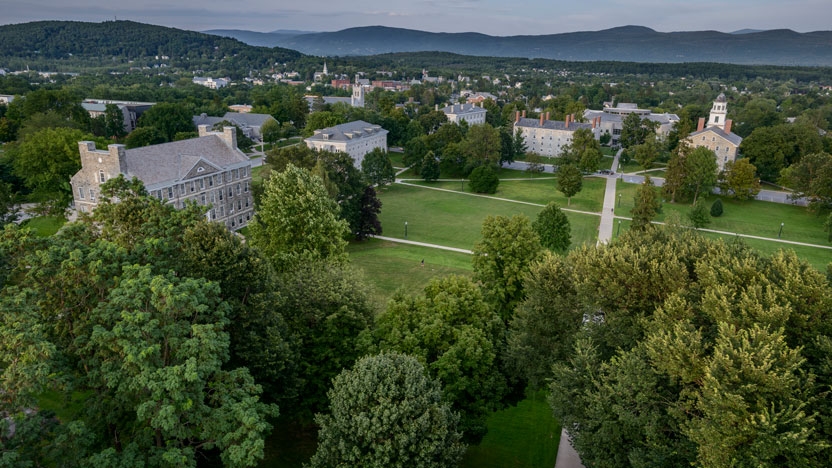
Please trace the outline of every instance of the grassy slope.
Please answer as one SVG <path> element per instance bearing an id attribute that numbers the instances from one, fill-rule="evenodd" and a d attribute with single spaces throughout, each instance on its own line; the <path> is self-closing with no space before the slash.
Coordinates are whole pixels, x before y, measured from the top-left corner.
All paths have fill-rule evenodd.
<path id="1" fill-rule="evenodd" d="M 21 226 L 31 228 L 35 234 L 41 237 L 49 237 L 56 233 L 67 221 L 64 217 L 52 216 L 43 216 L 39 217 L 31 218 L 21 223 Z"/>

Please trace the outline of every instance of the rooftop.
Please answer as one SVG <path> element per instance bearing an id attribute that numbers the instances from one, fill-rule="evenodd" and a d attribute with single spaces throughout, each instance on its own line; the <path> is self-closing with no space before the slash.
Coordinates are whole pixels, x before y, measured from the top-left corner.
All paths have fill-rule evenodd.
<path id="1" fill-rule="evenodd" d="M 313 141 L 346 141 L 354 139 L 361 138 L 382 133 L 386 135 L 389 132 L 378 125 L 359 120 L 314 131 L 314 135 L 306 139 Z"/>
<path id="2" fill-rule="evenodd" d="M 561 121 L 544 120 L 542 126 L 540 123 L 540 119 L 522 118 L 515 123 L 515 126 L 533 128 L 543 128 L 553 130 L 559 130 L 574 131 L 582 128 L 591 129 L 593 125 L 586 123 L 570 122 L 569 127 L 566 127 L 565 122 Z"/>

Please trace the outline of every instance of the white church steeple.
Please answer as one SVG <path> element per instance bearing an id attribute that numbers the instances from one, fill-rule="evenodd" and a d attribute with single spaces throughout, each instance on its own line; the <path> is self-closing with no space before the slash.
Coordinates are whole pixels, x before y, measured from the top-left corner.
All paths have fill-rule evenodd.
<path id="1" fill-rule="evenodd" d="M 725 95 L 722 92 L 713 103 L 708 122 L 706 127 L 718 127 L 722 129 L 725 128 L 727 112 L 727 104 Z"/>

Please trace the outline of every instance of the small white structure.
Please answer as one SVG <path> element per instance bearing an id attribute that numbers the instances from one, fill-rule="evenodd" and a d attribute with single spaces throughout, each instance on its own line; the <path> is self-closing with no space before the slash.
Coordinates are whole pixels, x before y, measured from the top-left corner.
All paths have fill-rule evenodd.
<path id="1" fill-rule="evenodd" d="M 363 159 L 366 154 L 377 148 L 387 151 L 387 136 L 389 132 L 378 125 L 359 120 L 314 131 L 314 135 L 305 140 L 307 147 L 321 151 L 334 152 L 338 151 L 347 153 L 353 158 L 355 166 L 360 168 Z"/>
<path id="2" fill-rule="evenodd" d="M 193 77 L 193 83 L 205 86 L 211 89 L 217 89 L 225 87 L 229 85 L 229 80 L 223 78 L 201 77 Z"/>
<path id="3" fill-rule="evenodd" d="M 461 121 L 465 121 L 469 125 L 483 124 L 486 123 L 486 118 L 487 110 L 474 104 L 455 104 L 441 109 L 447 117 L 449 122 L 457 123 L 458 125 Z"/>
<path id="4" fill-rule="evenodd" d="M 14 96 L 12 95 L 4 95 L 0 94 L 0 104 L 4 105 L 8 105 L 10 103 L 14 100 Z"/>

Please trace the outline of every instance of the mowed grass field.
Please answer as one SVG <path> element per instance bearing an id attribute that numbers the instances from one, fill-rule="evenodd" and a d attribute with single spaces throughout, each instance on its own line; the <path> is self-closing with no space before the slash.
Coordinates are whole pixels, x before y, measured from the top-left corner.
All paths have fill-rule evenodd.
<path id="1" fill-rule="evenodd" d="M 711 237 L 721 237 L 729 240 L 740 234 L 767 237 L 772 241 L 743 238 L 748 245 L 767 255 L 782 249 L 792 249 L 800 257 L 822 271 L 826 271 L 826 265 L 832 261 L 832 249 L 821 248 L 788 244 L 774 241 L 778 238 L 780 223 L 784 223 L 781 239 L 823 246 L 832 246 L 827 239 L 828 233 L 824 231 L 823 224 L 826 219 L 809 212 L 805 207 L 753 200 L 741 201 L 722 198 L 724 213 L 718 218 L 711 217 L 711 222 L 706 228 L 735 234 L 702 233 Z M 635 195 L 638 185 L 619 182 L 616 190 L 621 196 L 621 204 L 614 209 L 617 216 L 630 217 Z M 679 212 L 683 222 L 687 222 L 687 214 L 691 208 L 690 203 L 680 203 L 663 203 L 662 212 L 655 221 L 664 221 L 669 212 Z M 710 195 L 704 199 L 708 209 L 718 196 Z M 622 230 L 627 229 L 629 222 L 623 220 Z M 660 188 L 655 188 L 661 199 Z"/>
<path id="2" fill-rule="evenodd" d="M 382 211 L 380 217 L 385 236 L 399 238 L 404 238 L 405 221 L 407 222 L 408 240 L 466 249 L 472 249 L 475 242 L 481 238 L 481 224 L 488 215 L 510 216 L 523 213 L 533 221 L 543 207 L 462 194 L 396 184 L 383 188 L 379 193 L 379 198 L 382 202 Z M 572 230 L 572 246 L 595 242 L 600 216 L 567 212 Z"/>

